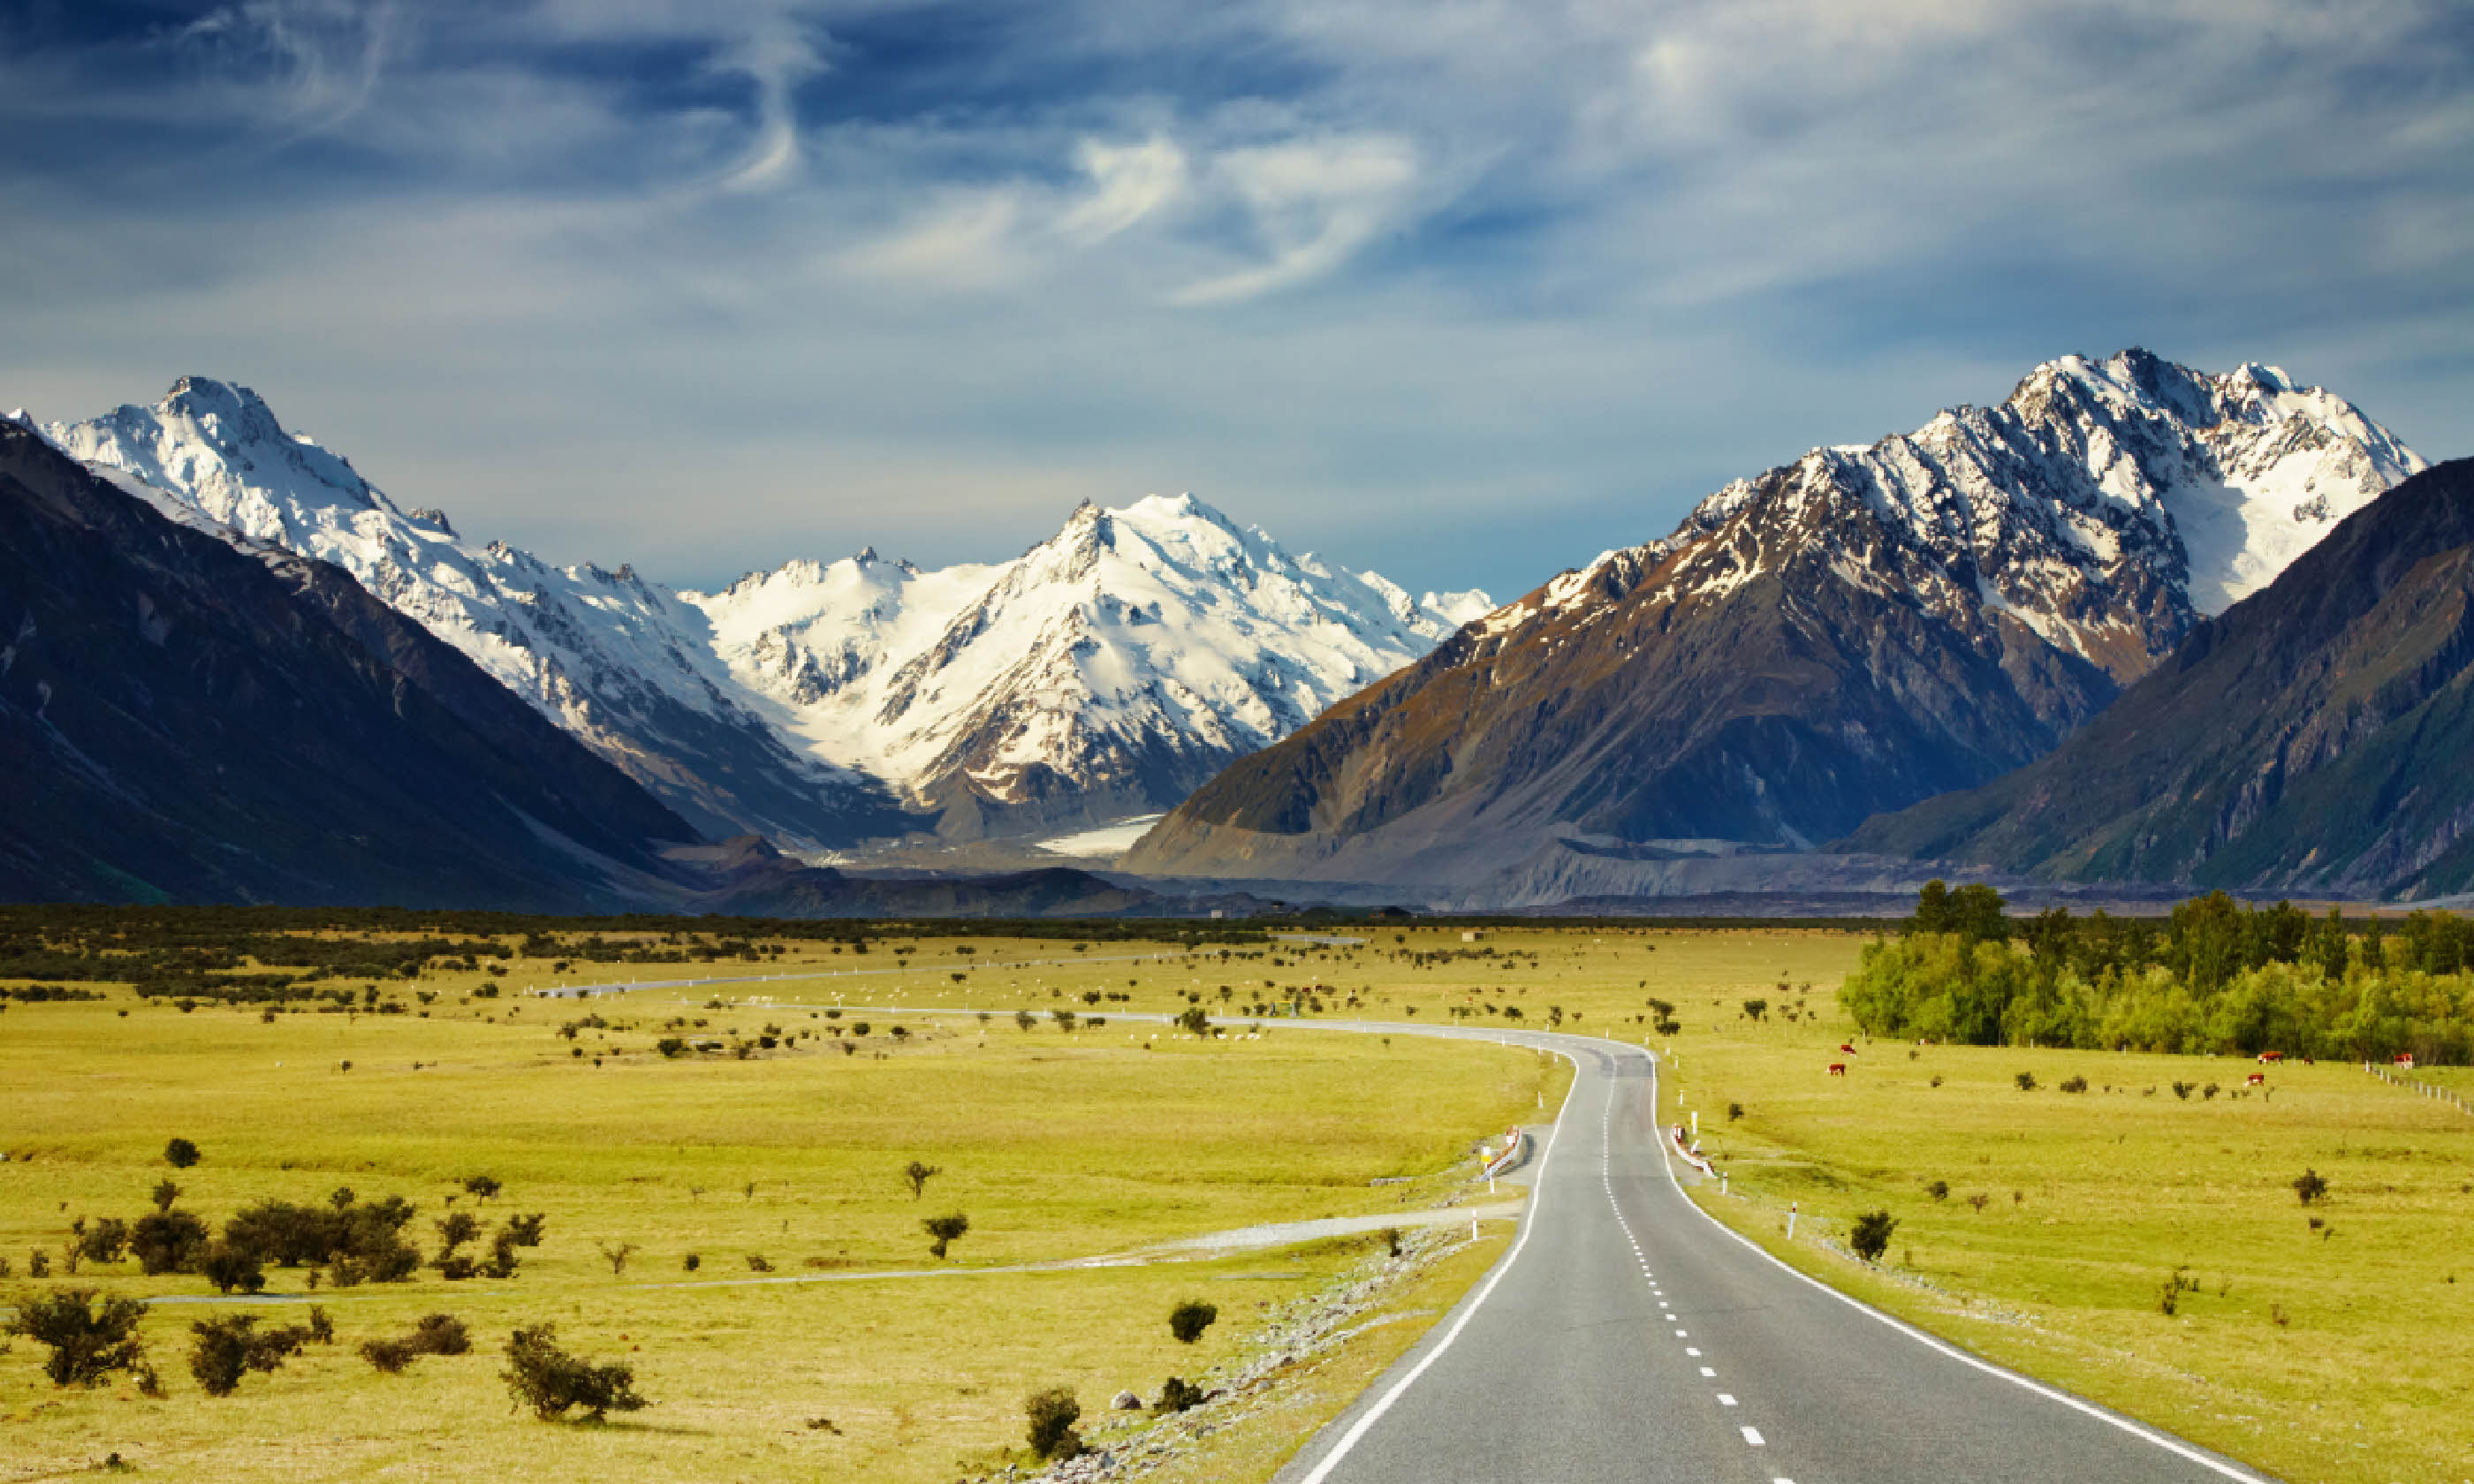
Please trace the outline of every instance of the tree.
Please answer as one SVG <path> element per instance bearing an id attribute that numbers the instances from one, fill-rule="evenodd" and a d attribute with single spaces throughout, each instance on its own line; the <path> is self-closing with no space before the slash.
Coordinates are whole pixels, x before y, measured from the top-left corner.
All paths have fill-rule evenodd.
<path id="1" fill-rule="evenodd" d="M 1070 1459 L 1082 1453 L 1082 1441 L 1073 1426 L 1082 1412 L 1070 1388 L 1056 1387 L 1031 1394 L 1026 1400 L 1027 1440 L 1034 1454 L 1043 1460 Z"/>
<path id="2" fill-rule="evenodd" d="M 1070 1033 L 1075 1029 L 1078 1018 L 1076 1012 L 1069 1009 L 1057 1008 L 1051 1011 L 1051 1017 L 1061 1032 Z"/>
<path id="3" fill-rule="evenodd" d="M 2301 1204 L 2307 1207 L 2323 1198 L 2328 1188 L 2328 1183 L 2313 1169 L 2306 1169 L 2303 1175 L 2295 1179 L 2292 1184 L 2297 1194 Z"/>
<path id="4" fill-rule="evenodd" d="M 51 1351 L 43 1365 L 46 1376 L 58 1386 L 98 1386 L 113 1371 L 133 1371 L 142 1366 L 144 1352 L 135 1328 L 149 1309 L 145 1303 L 120 1295 L 105 1299 L 97 1307 L 98 1289 L 72 1287 L 17 1298 L 12 1317 L 0 1323 L 0 1334 L 30 1339 Z"/>
<path id="5" fill-rule="evenodd" d="M 901 1172 L 904 1179 L 910 1185 L 914 1201 L 920 1199 L 924 1192 L 924 1187 L 929 1180 L 941 1173 L 941 1167 L 930 1165 L 921 1161 L 914 1159 L 907 1164 Z"/>
<path id="6" fill-rule="evenodd" d="M 555 1344 L 556 1326 L 546 1323 L 514 1330 L 506 1348 L 507 1369 L 500 1373 L 517 1405 L 530 1407 L 541 1421 L 557 1421 L 571 1409 L 581 1407 L 591 1420 L 600 1421 L 609 1411 L 638 1411 L 650 1403 L 633 1389 L 632 1368 L 619 1364 L 597 1366 L 561 1351 Z"/>
<path id="7" fill-rule="evenodd" d="M 189 1139 L 176 1137 L 168 1141 L 163 1158 L 176 1168 L 188 1168 L 199 1162 L 202 1157 L 199 1147 Z"/>
<path id="8" fill-rule="evenodd" d="M 1163 1384 L 1160 1398 L 1153 1410 L 1158 1413 L 1180 1413 L 1199 1405 L 1205 1400 L 1205 1394 L 1200 1386 L 1188 1382 L 1177 1376 L 1170 1376 Z"/>
<path id="9" fill-rule="evenodd" d="M 1763 1018 L 1769 1007 L 1768 1001 L 1764 998 L 1748 998 L 1742 1001 L 1743 1014 L 1758 1022 Z"/>
<path id="10" fill-rule="evenodd" d="M 1209 1016 L 1200 1005 L 1190 1007 L 1176 1017 L 1175 1023 L 1179 1029 L 1198 1037 L 1207 1037 L 1212 1031 Z"/>
<path id="11" fill-rule="evenodd" d="M 933 1239 L 931 1251 L 934 1256 L 941 1259 L 946 1257 L 950 1242 L 962 1236 L 968 1232 L 970 1224 L 966 1214 L 957 1213 L 922 1219 L 922 1227 Z"/>
<path id="12" fill-rule="evenodd" d="M 150 1196 L 158 1211 L 167 1211 L 182 1194 L 182 1187 L 167 1177 L 158 1182 L 153 1188 Z"/>
<path id="13" fill-rule="evenodd" d="M 1195 1344 L 1219 1316 L 1216 1306 L 1206 1302 L 1190 1299 L 1174 1308 L 1169 1317 L 1169 1325 L 1174 1336 L 1183 1344 Z"/>
<path id="14" fill-rule="evenodd" d="M 1859 1257 L 1868 1262 L 1878 1261 L 1887 1248 L 1900 1221 L 1885 1210 L 1878 1210 L 1857 1216 L 1851 1227 L 1849 1243 Z"/>
<path id="15" fill-rule="evenodd" d="M 623 1274 L 628 1259 L 639 1248 L 637 1244 L 624 1242 L 616 1244 L 605 1240 L 596 1240 L 596 1246 L 602 1255 L 610 1263 L 614 1276 Z"/>
<path id="16" fill-rule="evenodd" d="M 1013 1017 L 1019 1029 L 1026 1032 L 1034 1028 L 1037 1022 L 1037 1017 L 1027 1009 L 1016 1010 Z"/>
<path id="17" fill-rule="evenodd" d="M 464 1190 L 484 1201 L 494 1199 L 502 1189 L 501 1182 L 486 1173 L 468 1177 L 461 1183 Z"/>

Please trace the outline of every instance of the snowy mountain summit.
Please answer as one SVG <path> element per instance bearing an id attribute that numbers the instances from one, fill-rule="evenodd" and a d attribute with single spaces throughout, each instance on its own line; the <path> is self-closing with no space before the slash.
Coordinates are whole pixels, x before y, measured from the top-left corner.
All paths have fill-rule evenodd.
<path id="1" fill-rule="evenodd" d="M 1078 509 L 1058 535 L 1011 562 L 927 571 L 867 552 L 836 562 L 794 562 L 714 594 L 675 592 L 622 567 L 557 566 L 499 542 L 468 542 L 440 510 L 400 508 L 337 455 L 282 427 L 266 402 L 244 387 L 186 376 L 158 403 L 39 429 L 54 444 L 173 514 L 229 531 L 236 539 L 334 562 L 714 834 L 758 831 L 797 846 L 831 846 L 929 828 L 972 837 L 1167 808 L 1231 757 L 1288 734 L 1330 702 L 1411 661 L 1491 601 L 1479 593 L 1410 596 L 1387 582 L 1290 553 L 1189 496 L 1146 498 L 1124 510 Z"/>
<path id="2" fill-rule="evenodd" d="M 707 615 L 734 677 L 781 706 L 811 750 L 900 783 L 917 802 L 943 810 L 949 835 L 1030 821 L 1099 819 L 1168 806 L 1233 758 L 1287 735 L 1333 702 L 1400 668 L 1491 604 L 1482 593 L 1410 595 L 1383 579 L 1288 553 L 1259 529 L 1243 527 L 1190 494 L 1148 497 L 1120 510 L 1081 505 L 1057 534 L 1008 563 L 927 572 L 867 553 L 825 566 L 797 562 L 712 594 L 682 593 Z"/>

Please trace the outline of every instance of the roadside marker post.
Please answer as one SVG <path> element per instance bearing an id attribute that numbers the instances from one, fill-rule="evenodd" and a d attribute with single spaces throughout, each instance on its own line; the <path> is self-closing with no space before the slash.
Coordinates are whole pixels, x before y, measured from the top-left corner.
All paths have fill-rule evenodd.
<path id="1" fill-rule="evenodd" d="M 1794 1235 L 1797 1218 L 1800 1209 L 1800 1203 L 1791 1201 L 1790 1209 L 1787 1221 L 1787 1236 L 1791 1240 Z"/>

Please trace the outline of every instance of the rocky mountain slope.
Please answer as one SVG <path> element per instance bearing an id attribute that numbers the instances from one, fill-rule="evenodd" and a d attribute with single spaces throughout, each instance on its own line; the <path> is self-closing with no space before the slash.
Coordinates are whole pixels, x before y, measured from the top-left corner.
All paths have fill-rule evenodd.
<path id="1" fill-rule="evenodd" d="M 494 906 L 552 911 L 613 910 L 642 899 L 629 882 L 662 874 L 662 850 L 693 841 L 693 830 L 634 783 L 336 568 L 275 547 L 253 547 L 159 515 L 143 496 L 92 476 L 17 421 L 0 421 L 0 768 L 11 781 L 0 820 L 0 898 Z"/>
<path id="2" fill-rule="evenodd" d="M 1481 593 L 1411 598 L 1381 580 L 1296 556 L 1191 499 L 1143 501 L 1125 511 L 1079 510 L 1058 536 L 1013 562 L 926 572 L 869 554 L 831 564 L 797 562 L 714 594 L 674 592 L 626 567 L 557 567 L 501 542 L 469 543 L 438 510 L 405 510 L 308 437 L 285 431 L 264 402 L 246 389 L 191 376 L 159 402 L 42 431 L 75 458 L 140 479 L 209 522 L 339 566 L 649 788 L 710 836 L 757 831 L 797 846 L 828 846 L 935 827 L 963 837 L 1164 809 L 1228 758 L 1291 731 L 1331 700 L 1410 661 L 1463 618 L 1491 606 Z"/>
<path id="3" fill-rule="evenodd" d="M 2474 888 L 2474 461 L 2454 461 L 2410 479 L 2340 525 L 2267 588 L 2196 629 L 2173 654 L 2054 753 L 1994 782 L 1866 823 L 1848 843 L 1854 850 L 1957 861 L 2059 880 L 2190 881 L 2207 885 L 2346 897 L 2418 898 Z"/>
<path id="4" fill-rule="evenodd" d="M 2000 407 L 1951 409 L 1917 431 L 1865 446 L 1828 447 L 1711 494 L 1666 539 L 1605 554 L 1463 630 L 1435 653 L 1208 782 L 1135 846 L 1128 869 L 1190 875 L 1391 881 L 1452 886 L 1583 878 L 1610 890 L 1610 862 L 1638 861 L 1652 877 L 1676 858 L 1800 847 L 1844 834 L 1869 815 L 1993 778 L 2048 752 L 2178 643 L 2204 615 L 2257 588 L 2343 517 L 2423 466 L 2417 456 L 2342 399 L 2258 365 L 2210 376 L 2131 349 L 2101 363 L 2072 357 L 2037 368 Z"/>

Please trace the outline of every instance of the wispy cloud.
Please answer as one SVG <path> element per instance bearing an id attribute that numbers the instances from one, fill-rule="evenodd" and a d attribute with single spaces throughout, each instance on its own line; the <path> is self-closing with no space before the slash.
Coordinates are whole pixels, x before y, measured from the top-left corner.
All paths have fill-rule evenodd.
<path id="1" fill-rule="evenodd" d="M 2462 452 L 2474 430 L 2474 22 L 2455 0 L 226 0 L 126 26 L 0 11 L 0 402 L 78 415 L 197 370 L 249 379 L 408 499 L 481 507 L 464 526 L 707 579 L 799 550 L 902 544 L 923 556 L 983 554 L 1036 536 L 1078 467 L 1101 498 L 1188 486 L 1356 564 L 1411 541 L 1409 582 L 1512 588 L 1610 543 L 1655 534 L 1697 492 L 1809 445 L 1908 427 L 1944 401 L 1995 397 L 2034 359 L 2138 341 L 2197 362 L 2271 358 L 2353 395 L 2434 455 Z"/>

